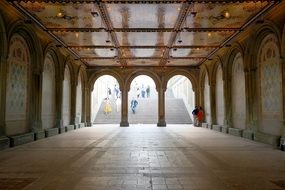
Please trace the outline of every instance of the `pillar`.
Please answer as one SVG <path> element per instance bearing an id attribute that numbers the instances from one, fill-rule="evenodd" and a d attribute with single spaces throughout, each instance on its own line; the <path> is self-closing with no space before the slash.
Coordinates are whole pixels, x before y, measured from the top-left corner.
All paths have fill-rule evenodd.
<path id="1" fill-rule="evenodd" d="M 4 68 L 6 65 L 6 61 L 1 55 L 0 60 L 0 138 L 5 135 L 5 101 L 6 85 L 6 73 Z"/>
<path id="2" fill-rule="evenodd" d="M 211 82 L 213 83 L 210 84 L 210 87 L 209 91 L 210 89 L 209 95 L 210 93 L 210 102 L 211 118 L 211 124 L 215 124 L 217 123 L 216 120 L 216 95 L 215 90 L 216 92 L 216 83 Z"/>
<path id="3" fill-rule="evenodd" d="M 166 89 L 162 88 L 159 88 L 157 89 L 158 93 L 158 120 L 157 127 L 166 127 L 165 114 L 165 93 Z"/>
<path id="4" fill-rule="evenodd" d="M 231 85 L 231 73 L 224 73 L 223 87 L 224 93 L 224 127 L 228 127 L 226 128 L 232 127 L 232 99 L 231 94 L 232 90 Z"/>
<path id="5" fill-rule="evenodd" d="M 284 85 L 285 77 L 285 58 L 282 57 L 281 59 L 282 67 L 282 79 L 283 83 L 282 85 L 283 89 L 282 87 L 283 99 L 283 125 L 281 135 L 280 144 L 283 151 L 285 151 L 285 89 Z M 285 26 L 284 28 L 284 33 L 285 31 Z"/>
<path id="6" fill-rule="evenodd" d="M 85 97 L 86 113 L 86 121 L 85 121 L 87 126 L 92 126 L 91 115 L 91 101 L 93 88 L 90 88 L 90 87 L 86 85 L 85 90 Z"/>
<path id="7" fill-rule="evenodd" d="M 123 127 L 127 127 L 129 126 L 128 119 L 128 89 L 126 89 L 126 87 L 122 89 L 120 89 L 122 93 L 121 94 L 122 98 L 121 115 L 121 119 L 120 126 Z"/>
<path id="8" fill-rule="evenodd" d="M 63 96 L 63 87 L 64 73 L 60 72 L 62 73 L 58 76 L 56 76 L 56 85 L 55 83 L 56 87 L 56 127 L 60 128 L 63 127 L 62 116 L 62 112 Z"/>
<path id="9" fill-rule="evenodd" d="M 71 97 L 70 95 L 71 101 L 71 105 L 70 110 L 71 108 L 70 112 L 71 110 L 70 115 L 70 124 L 73 125 L 77 123 L 75 123 L 76 121 L 76 105 L 77 89 L 77 83 L 78 85 L 77 81 L 71 81 Z"/>

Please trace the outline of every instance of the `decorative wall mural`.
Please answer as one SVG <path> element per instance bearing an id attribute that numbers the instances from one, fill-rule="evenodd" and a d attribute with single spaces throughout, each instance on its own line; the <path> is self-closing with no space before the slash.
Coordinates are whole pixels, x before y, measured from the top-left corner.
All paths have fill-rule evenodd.
<path id="1" fill-rule="evenodd" d="M 258 55 L 258 59 L 260 79 L 260 87 L 261 107 L 260 111 L 261 117 L 261 121 L 260 126 L 263 131 L 266 132 L 277 135 L 281 134 L 283 112 L 282 108 L 283 104 L 282 95 L 282 73 L 280 59 L 280 52 L 278 43 L 278 39 L 272 34 L 268 34 L 263 40 L 260 47 Z"/>
<path id="2" fill-rule="evenodd" d="M 211 124 L 212 122 L 211 114 L 210 99 L 210 89 L 208 76 L 206 73 L 204 81 L 204 104 L 205 108 L 203 108 L 204 110 L 204 114 L 205 120 L 206 122 Z"/>
<path id="3" fill-rule="evenodd" d="M 224 124 L 224 97 L 223 80 L 223 73 L 221 65 L 219 65 L 217 69 L 216 76 L 216 112 L 217 124 L 222 125 Z"/>
<path id="4" fill-rule="evenodd" d="M 67 65 L 66 65 L 64 74 L 63 89 L 63 99 L 62 110 L 62 114 L 63 126 L 69 125 L 70 124 L 71 114 L 70 116 L 71 110 L 71 86 L 70 71 Z"/>
<path id="5" fill-rule="evenodd" d="M 27 45 L 23 37 L 17 34 L 15 34 L 11 39 L 10 43 L 8 59 L 7 72 L 7 79 L 6 102 L 6 118 L 7 134 L 13 134 L 14 131 L 21 132 L 25 132 L 27 116 L 27 111 L 28 113 L 27 107 L 28 101 L 27 103 L 28 95 L 28 70 L 30 63 L 30 53 Z"/>
<path id="6" fill-rule="evenodd" d="M 56 112 L 55 105 L 55 90 L 56 92 L 55 83 L 55 71 L 54 62 L 52 56 L 48 53 L 45 58 L 44 63 L 44 68 L 42 76 L 42 123 L 42 127 L 43 129 L 55 127 Z"/>
<path id="7" fill-rule="evenodd" d="M 82 108 L 82 87 L 81 76 L 81 72 L 78 77 L 78 82 L 76 90 L 76 117 L 75 121 L 76 123 L 80 123 L 81 122 Z"/>
<path id="8" fill-rule="evenodd" d="M 232 68 L 232 96 L 232 117 L 233 127 L 236 128 L 244 129 L 246 126 L 246 110 L 245 81 L 245 76 L 244 72 L 243 59 L 241 53 L 237 53 L 233 61 Z"/>

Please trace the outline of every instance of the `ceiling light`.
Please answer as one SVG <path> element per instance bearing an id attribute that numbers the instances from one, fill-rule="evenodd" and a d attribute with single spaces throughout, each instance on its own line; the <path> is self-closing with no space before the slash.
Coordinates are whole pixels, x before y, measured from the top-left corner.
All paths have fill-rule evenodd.
<path id="1" fill-rule="evenodd" d="M 178 43 L 182 43 L 183 42 L 180 38 L 178 41 Z"/>
<path id="2" fill-rule="evenodd" d="M 209 31 L 208 36 L 209 37 L 213 36 L 212 35 Z"/>
<path id="3" fill-rule="evenodd" d="M 79 33 L 75 33 L 76 38 L 78 38 L 79 37 Z"/>
<path id="4" fill-rule="evenodd" d="M 61 17 L 59 18 L 63 17 L 63 13 L 61 12 L 60 11 L 57 15 L 57 17 Z"/>
<path id="5" fill-rule="evenodd" d="M 173 51 L 177 51 L 177 48 L 174 48 Z"/>
<path id="6" fill-rule="evenodd" d="M 230 13 L 227 11 L 225 11 L 223 15 L 224 15 L 224 17 L 228 19 L 229 17 L 230 19 Z"/>
<path id="7" fill-rule="evenodd" d="M 114 49 L 112 48 L 109 50 L 114 51 Z"/>
<path id="8" fill-rule="evenodd" d="M 99 13 L 95 11 L 92 11 L 91 14 L 93 17 L 98 17 L 99 15 Z"/>
<path id="9" fill-rule="evenodd" d="M 190 14 L 194 17 L 196 17 L 197 13 L 196 11 L 192 11 Z"/>

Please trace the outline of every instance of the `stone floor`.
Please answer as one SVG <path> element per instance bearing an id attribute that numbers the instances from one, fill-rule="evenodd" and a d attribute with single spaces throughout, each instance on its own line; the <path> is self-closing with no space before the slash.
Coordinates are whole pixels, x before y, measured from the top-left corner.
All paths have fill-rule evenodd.
<path id="1" fill-rule="evenodd" d="M 97 190 L 104 189 L 108 190 L 119 189 L 127 190 L 148 189 L 162 189 L 221 190 L 274 190 L 285 189 L 285 153 L 272 148 L 271 146 L 228 135 L 202 128 L 195 128 L 190 125 L 170 125 L 165 128 L 159 128 L 152 125 L 139 125 L 123 128 L 113 125 L 102 125 L 89 128 L 85 128 L 2 151 L 0 153 L 0 189 L 51 190 L 73 189 L 78 190 L 93 189 Z"/>

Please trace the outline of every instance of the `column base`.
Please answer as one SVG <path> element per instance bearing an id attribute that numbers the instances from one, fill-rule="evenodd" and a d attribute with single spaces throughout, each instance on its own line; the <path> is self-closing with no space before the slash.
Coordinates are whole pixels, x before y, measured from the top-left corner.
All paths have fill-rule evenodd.
<path id="1" fill-rule="evenodd" d="M 166 127 L 166 122 L 164 121 L 160 121 L 157 123 L 157 127 Z"/>
<path id="2" fill-rule="evenodd" d="M 280 149 L 283 151 L 285 151 L 285 137 L 281 137 L 280 142 Z"/>
<path id="3" fill-rule="evenodd" d="M 127 122 L 121 122 L 120 125 L 120 127 L 129 127 L 129 123 Z"/>

